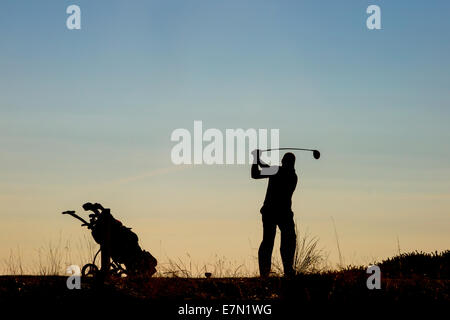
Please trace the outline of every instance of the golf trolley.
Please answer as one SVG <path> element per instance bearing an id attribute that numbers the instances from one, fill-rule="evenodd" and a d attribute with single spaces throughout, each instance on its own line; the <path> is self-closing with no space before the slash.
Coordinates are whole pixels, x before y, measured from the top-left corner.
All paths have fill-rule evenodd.
<path id="1" fill-rule="evenodd" d="M 91 263 L 84 265 L 81 270 L 82 276 L 90 276 L 94 277 L 100 274 L 107 275 L 123 276 L 140 275 L 151 277 L 156 271 L 157 260 L 148 252 L 140 248 L 137 235 L 112 216 L 109 209 L 105 208 L 100 204 L 85 203 L 82 207 L 86 211 L 91 211 L 88 222 L 76 214 L 75 211 L 66 211 L 61 214 L 68 214 L 84 223 L 80 226 L 85 226 L 90 230 L 94 239 L 100 246 Z M 97 256 L 101 251 L 101 271 L 95 263 Z"/>

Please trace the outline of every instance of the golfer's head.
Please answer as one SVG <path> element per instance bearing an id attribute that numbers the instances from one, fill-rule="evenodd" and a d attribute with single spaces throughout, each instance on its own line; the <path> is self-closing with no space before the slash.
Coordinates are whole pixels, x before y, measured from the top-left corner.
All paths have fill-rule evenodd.
<path id="1" fill-rule="evenodd" d="M 293 153 L 287 152 L 283 157 L 281 163 L 282 161 L 282 167 L 285 168 L 292 168 L 293 170 L 295 163 L 295 156 Z"/>

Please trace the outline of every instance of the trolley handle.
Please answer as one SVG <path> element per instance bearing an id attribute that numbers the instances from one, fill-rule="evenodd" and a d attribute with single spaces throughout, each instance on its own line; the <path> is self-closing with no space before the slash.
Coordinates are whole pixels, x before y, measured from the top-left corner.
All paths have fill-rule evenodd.
<path id="1" fill-rule="evenodd" d="M 76 214 L 75 211 L 65 211 L 61 213 L 64 214 L 62 215 L 66 214 L 70 215 L 75 218 L 79 220 L 84 223 L 80 226 L 85 226 L 90 227 L 90 223 L 85 220 Z"/>

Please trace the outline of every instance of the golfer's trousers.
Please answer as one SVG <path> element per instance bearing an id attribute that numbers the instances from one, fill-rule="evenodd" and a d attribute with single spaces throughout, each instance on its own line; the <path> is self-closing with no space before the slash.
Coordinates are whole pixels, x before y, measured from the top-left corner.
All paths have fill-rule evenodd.
<path id="1" fill-rule="evenodd" d="M 295 224 L 293 220 L 293 213 L 291 212 L 267 213 L 262 214 L 263 230 L 263 239 L 259 248 L 258 255 L 260 274 L 263 277 L 268 276 L 271 269 L 271 261 L 277 225 L 281 232 L 281 242 L 280 251 L 285 275 L 293 275 L 294 273 L 293 264 L 296 245 L 296 241 Z"/>

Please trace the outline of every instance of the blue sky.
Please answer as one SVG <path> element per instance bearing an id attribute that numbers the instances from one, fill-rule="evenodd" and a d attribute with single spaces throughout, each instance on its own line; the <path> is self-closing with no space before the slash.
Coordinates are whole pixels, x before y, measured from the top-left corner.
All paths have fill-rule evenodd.
<path id="1" fill-rule="evenodd" d="M 216 224 L 209 212 L 209 206 L 227 201 L 216 217 L 238 222 L 246 211 L 249 224 L 257 224 L 257 207 L 264 197 L 264 185 L 248 181 L 248 167 L 200 167 L 153 178 L 153 170 L 170 167 L 171 132 L 180 126 L 192 130 L 193 120 L 202 120 L 206 128 L 280 128 L 281 145 L 319 148 L 324 156 L 318 163 L 301 154 L 297 169 L 302 172 L 302 190 L 295 202 L 301 216 L 332 250 L 333 242 L 325 235 L 330 228 L 329 217 L 334 216 L 343 233 L 350 235 L 346 246 L 361 256 L 366 247 L 357 247 L 358 236 L 350 231 L 361 229 L 367 220 L 374 232 L 368 243 L 376 243 L 382 235 L 394 241 L 396 233 L 410 241 L 412 250 L 423 242 L 426 250 L 449 246 L 450 162 L 449 138 L 450 100 L 450 26 L 448 1 L 242 1 L 2 1 L 0 8 L 0 176 L 0 193 L 5 204 L 0 215 L 12 223 L 21 217 L 30 217 L 39 202 L 38 217 L 64 230 L 67 223 L 55 222 L 52 210 L 78 205 L 80 201 L 100 199 L 130 211 L 131 219 L 151 219 L 140 212 L 153 201 L 158 203 L 154 214 L 161 219 L 161 239 L 167 229 L 163 219 L 181 220 L 180 209 L 165 202 L 174 194 L 194 192 L 189 200 L 180 198 L 178 204 L 200 220 Z M 366 28 L 366 9 L 371 3 L 381 6 L 382 30 L 370 31 Z M 82 30 L 66 29 L 66 7 L 72 4 L 81 6 Z M 251 199 L 231 205 L 229 199 L 237 190 Z M 387 242 L 372 254 L 389 255 L 391 243 Z M 107 186 L 110 181 L 128 181 L 129 177 L 141 177 L 118 187 Z M 4 247 L 21 241 L 19 232 Z M 398 220 L 389 220 L 389 213 L 400 212 Z M 13 208 L 26 197 L 30 200 L 19 209 Z M 370 213 L 359 221 L 356 216 L 367 209 Z M 376 209 L 367 197 L 382 207 Z M 97 183 L 104 186 L 100 192 L 95 187 Z M 420 226 L 424 235 L 416 236 Z M 131 200 L 140 205 L 127 205 Z M 153 242 L 143 236 L 151 247 Z"/>

